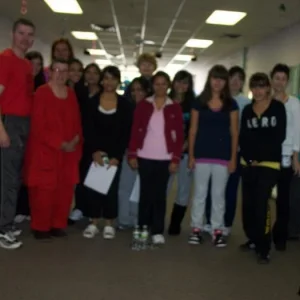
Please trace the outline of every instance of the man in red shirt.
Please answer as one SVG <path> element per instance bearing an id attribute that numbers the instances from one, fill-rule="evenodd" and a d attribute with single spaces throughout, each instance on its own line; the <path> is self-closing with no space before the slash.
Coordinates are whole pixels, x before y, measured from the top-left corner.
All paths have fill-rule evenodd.
<path id="1" fill-rule="evenodd" d="M 0 247 L 7 249 L 14 249 L 18 248 L 23 244 L 15 238 L 22 233 L 14 227 L 13 224 L 16 208 L 19 189 L 21 185 L 21 173 L 24 153 L 29 129 L 31 108 L 33 96 L 33 74 L 31 65 L 29 61 L 25 59 L 25 54 L 32 45 L 34 41 L 35 27 L 33 23 L 26 19 L 19 19 L 13 24 L 12 33 L 12 47 L 0 53 L 0 191 Z"/>

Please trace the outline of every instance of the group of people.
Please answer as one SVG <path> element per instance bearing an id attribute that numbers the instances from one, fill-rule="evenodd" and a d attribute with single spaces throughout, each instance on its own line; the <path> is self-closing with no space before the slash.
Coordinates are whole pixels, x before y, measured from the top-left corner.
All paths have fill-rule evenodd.
<path id="1" fill-rule="evenodd" d="M 121 81 L 121 71 L 115 66 L 108 66 L 101 70 L 94 62 L 85 67 L 74 56 L 71 44 L 65 39 L 56 40 L 52 46 L 50 67 L 44 68 L 42 55 L 37 52 L 26 52 L 33 46 L 35 27 L 31 20 L 19 19 L 13 25 L 13 46 L 0 54 L 0 148 L 1 185 L 0 206 L 0 247 L 8 249 L 17 249 L 23 244 L 18 238 L 22 231 L 15 224 L 29 217 L 33 234 L 37 240 L 48 240 L 54 237 L 64 237 L 66 226 L 86 217 L 91 221 L 82 234 L 86 238 L 94 238 L 99 232 L 100 219 L 104 220 L 103 239 L 114 239 L 117 227 L 122 230 L 145 225 L 150 229 L 153 244 L 164 244 L 166 200 L 175 177 L 177 181 L 176 197 L 168 230 L 168 235 L 179 235 L 183 218 L 190 202 L 191 208 L 191 231 L 188 242 L 197 246 L 203 242 L 205 232 L 209 232 L 216 247 L 226 247 L 235 215 L 239 180 L 242 179 L 242 219 L 247 242 L 241 245 L 241 250 L 255 250 L 259 263 L 268 263 L 272 239 L 278 251 L 285 251 L 288 238 L 290 184 L 293 176 L 300 174 L 299 154 L 300 144 L 300 105 L 298 100 L 286 93 L 289 76 L 289 66 L 276 64 L 269 77 L 266 73 L 255 73 L 250 77 L 249 86 L 253 96 L 252 102 L 242 94 L 245 77 L 245 71 L 237 65 L 228 70 L 223 65 L 216 65 L 210 69 L 203 91 L 195 97 L 192 74 L 184 70 L 179 71 L 171 82 L 169 75 L 161 71 L 155 72 L 157 65 L 156 58 L 149 54 L 142 54 L 137 61 L 141 76 L 132 81 L 122 96 L 116 93 Z M 85 186 L 85 179 L 92 163 L 102 166 L 117 166 L 117 171 L 107 194 L 101 194 Z M 272 231 L 269 202 L 275 184 L 278 188 L 276 221 Z M 140 191 L 138 204 L 129 200 L 138 176 Z M 75 205 L 70 214 L 74 193 Z"/>

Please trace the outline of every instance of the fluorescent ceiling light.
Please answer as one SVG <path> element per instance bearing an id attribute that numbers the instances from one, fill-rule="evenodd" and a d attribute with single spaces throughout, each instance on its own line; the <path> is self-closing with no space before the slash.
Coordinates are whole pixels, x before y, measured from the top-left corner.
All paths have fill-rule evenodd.
<path id="1" fill-rule="evenodd" d="M 173 70 L 171 71 L 175 70 L 179 70 L 181 69 L 186 65 L 179 64 L 170 64 L 166 66 L 167 71 L 168 70 Z"/>
<path id="2" fill-rule="evenodd" d="M 142 42 L 146 45 L 155 45 L 155 42 L 151 40 L 145 40 Z"/>
<path id="3" fill-rule="evenodd" d="M 47 5 L 51 8 L 53 12 L 57 13 L 74 14 L 83 14 L 83 12 L 77 0 L 44 0 Z"/>
<path id="4" fill-rule="evenodd" d="M 191 39 L 187 41 L 186 46 L 186 47 L 195 48 L 207 48 L 214 42 L 211 40 L 195 39 Z"/>
<path id="5" fill-rule="evenodd" d="M 109 60 L 96 59 L 96 61 L 95 59 L 96 64 L 103 66 L 111 65 L 111 61 Z"/>
<path id="6" fill-rule="evenodd" d="M 93 32 L 85 32 L 77 31 L 73 31 L 71 32 L 73 36 L 77 39 L 82 40 L 96 40 L 98 39 L 97 35 Z"/>
<path id="7" fill-rule="evenodd" d="M 179 54 L 175 56 L 174 59 L 176 61 L 190 61 L 192 59 L 192 55 L 185 55 Z"/>
<path id="8" fill-rule="evenodd" d="M 206 23 L 211 24 L 220 25 L 224 25 L 231 26 L 235 25 L 248 14 L 244 12 L 229 11 L 215 10 L 206 21 Z"/>
<path id="9" fill-rule="evenodd" d="M 91 55 L 106 55 L 106 51 L 102 49 L 87 49 L 87 50 L 90 54 Z"/>

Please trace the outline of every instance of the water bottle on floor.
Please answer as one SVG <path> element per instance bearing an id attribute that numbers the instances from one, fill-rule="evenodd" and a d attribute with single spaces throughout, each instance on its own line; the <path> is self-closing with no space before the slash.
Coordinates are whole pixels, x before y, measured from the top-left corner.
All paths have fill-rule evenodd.
<path id="1" fill-rule="evenodd" d="M 139 229 L 139 227 L 140 226 L 136 225 L 133 231 L 132 236 L 132 242 L 131 246 L 132 250 L 137 251 L 141 250 L 140 249 L 141 233 Z"/>
<path id="2" fill-rule="evenodd" d="M 141 248 L 142 250 L 146 250 L 148 247 L 149 234 L 148 227 L 145 225 L 144 224 L 141 234 Z"/>

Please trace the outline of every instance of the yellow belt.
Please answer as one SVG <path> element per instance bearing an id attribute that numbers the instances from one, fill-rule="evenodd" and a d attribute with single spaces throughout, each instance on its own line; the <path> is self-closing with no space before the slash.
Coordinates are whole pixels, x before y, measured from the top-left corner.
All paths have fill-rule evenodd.
<path id="1" fill-rule="evenodd" d="M 263 167 L 271 168 L 276 170 L 280 170 L 280 163 L 278 162 L 267 161 L 264 161 L 257 163 L 258 164 L 254 166 Z M 244 166 L 248 166 L 248 165 L 244 159 L 242 157 L 241 160 L 241 165 Z"/>

